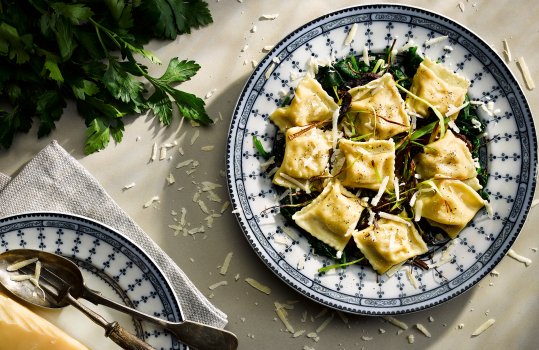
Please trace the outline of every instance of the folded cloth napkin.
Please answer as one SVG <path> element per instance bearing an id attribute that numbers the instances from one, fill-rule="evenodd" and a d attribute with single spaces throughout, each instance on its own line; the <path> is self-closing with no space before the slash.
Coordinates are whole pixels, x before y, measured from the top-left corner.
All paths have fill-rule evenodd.
<path id="1" fill-rule="evenodd" d="M 168 278 L 179 299 L 184 318 L 218 327 L 224 327 L 228 321 L 226 315 L 210 303 L 192 283 L 179 267 L 148 236 L 114 201 L 87 170 L 64 150 L 57 142 L 53 141 L 24 166 L 18 174 L 12 179 L 8 176 L 0 173 L 0 217 L 8 216 L 27 212 L 48 211 L 70 213 L 90 218 L 116 229 L 137 244 L 151 256 Z"/>

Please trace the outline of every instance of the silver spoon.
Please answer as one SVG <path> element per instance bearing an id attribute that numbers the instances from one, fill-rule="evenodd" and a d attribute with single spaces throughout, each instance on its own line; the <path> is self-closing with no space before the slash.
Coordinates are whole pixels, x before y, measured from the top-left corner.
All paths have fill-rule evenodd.
<path id="1" fill-rule="evenodd" d="M 101 304 L 143 320 L 156 324 L 171 332 L 180 341 L 196 349 L 203 350 L 235 350 L 238 345 L 238 340 L 233 333 L 214 327 L 191 321 L 175 322 L 166 321 L 139 311 L 101 296 L 99 292 L 89 289 L 84 283 L 82 274 L 77 265 L 70 260 L 59 255 L 37 250 L 25 249 L 9 250 L 0 255 L 0 283 L 15 296 L 37 306 L 49 308 L 60 308 L 71 304 L 84 312 L 87 308 L 75 299 L 83 298 L 97 305 Z M 16 282 L 12 280 L 14 274 L 33 274 L 35 267 L 28 266 L 13 272 L 8 272 L 7 267 L 22 261 L 27 261 L 33 258 L 37 258 L 41 265 L 41 273 L 39 279 L 39 286 L 43 289 L 44 295 L 31 280 Z M 95 319 L 90 317 L 97 323 Z"/>

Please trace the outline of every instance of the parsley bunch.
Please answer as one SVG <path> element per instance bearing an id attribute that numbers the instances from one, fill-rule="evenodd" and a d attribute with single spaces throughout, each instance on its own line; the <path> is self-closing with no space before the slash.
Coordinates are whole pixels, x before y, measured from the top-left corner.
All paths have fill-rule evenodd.
<path id="1" fill-rule="evenodd" d="M 0 108 L 0 147 L 9 148 L 17 132 L 28 132 L 36 119 L 39 124 L 37 135 L 41 137 L 48 135 L 62 115 L 67 100 L 73 100 L 87 127 L 84 153 L 89 154 L 105 148 L 111 137 L 118 143 L 122 140 L 124 129 L 123 116 L 143 113 L 149 110 L 165 125 L 169 125 L 173 117 L 173 102 L 177 107 L 181 116 L 205 125 L 212 123 L 205 110 L 205 103 L 201 98 L 173 87 L 194 77 L 200 66 L 193 61 L 173 58 L 161 78 L 148 75 L 148 68 L 137 59 L 146 59 L 155 64 L 161 64 L 159 58 L 143 47 L 151 39 L 171 39 L 213 22 L 206 2 L 202 0 L 9 0 L 0 0 L 0 105 L 5 108 Z"/>

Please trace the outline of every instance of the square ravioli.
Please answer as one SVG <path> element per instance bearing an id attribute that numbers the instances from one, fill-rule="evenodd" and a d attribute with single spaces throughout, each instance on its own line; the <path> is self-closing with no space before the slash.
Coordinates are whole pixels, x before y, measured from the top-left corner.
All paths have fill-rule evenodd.
<path id="1" fill-rule="evenodd" d="M 355 229 L 364 208 L 361 204 L 360 199 L 344 188 L 339 180 L 335 179 L 329 182 L 321 193 L 309 204 L 293 215 L 292 218 L 296 224 L 318 239 L 339 251 L 344 249 L 351 237 L 350 233 Z"/>
<path id="2" fill-rule="evenodd" d="M 481 189 L 482 187 L 476 177 L 477 173 L 475 163 L 469 150 L 464 141 L 454 135 L 451 130 L 447 130 L 443 138 L 429 144 L 425 147 L 423 152 L 418 154 L 414 159 L 416 163 L 416 172 L 420 175 L 422 179 L 428 179 L 437 177 L 461 180 L 469 185 L 475 190 Z"/>
<path id="3" fill-rule="evenodd" d="M 414 208 L 416 215 L 427 219 L 431 225 L 442 228 L 453 240 L 459 233 L 485 204 L 485 202 L 479 194 L 472 188 L 463 182 L 458 180 L 444 179 L 434 179 L 429 182 L 432 189 L 431 191 L 422 190 L 414 204 Z"/>
<path id="4" fill-rule="evenodd" d="M 308 187 L 311 181 L 329 174 L 328 166 L 331 147 L 332 149 L 331 137 L 331 133 L 317 128 L 301 127 L 294 127 L 287 130 L 285 134 L 286 142 L 284 157 L 281 165 L 275 174 L 273 179 L 273 183 L 285 187 L 297 187 L 298 183 Z"/>
<path id="5" fill-rule="evenodd" d="M 391 140 L 372 140 L 365 142 L 358 142 L 345 139 L 340 139 L 339 144 L 340 156 L 344 157 L 345 161 L 343 166 L 339 171 L 338 177 L 342 180 L 343 186 L 351 188 L 364 188 L 372 190 L 379 190 L 383 180 L 387 175 L 391 181 L 388 182 L 388 189 L 393 188 L 393 180 L 395 172 L 395 143 Z"/>
<path id="6" fill-rule="evenodd" d="M 455 73 L 441 65 L 434 62 L 427 57 L 425 57 L 413 78 L 412 84 L 410 88 L 410 92 L 433 105 L 445 116 L 451 108 L 459 107 L 464 103 L 466 94 L 469 87 L 470 83 L 467 79 Z M 426 117 L 429 113 L 429 106 L 420 100 L 408 95 L 406 102 L 409 109 L 414 112 Z M 454 119 L 458 116 L 458 112 L 450 116 Z"/>
<path id="7" fill-rule="evenodd" d="M 426 253 L 428 250 L 427 246 L 416 229 L 413 224 L 382 218 L 372 225 L 365 229 L 360 231 L 355 231 L 353 235 L 355 243 L 375 270 L 381 275 L 386 272 L 393 266 L 401 263 L 415 256 Z"/>
<path id="8" fill-rule="evenodd" d="M 408 132 L 410 125 L 409 118 L 405 111 L 404 102 L 396 87 L 395 82 L 391 74 L 385 73 L 382 77 L 372 81 L 365 85 L 356 87 L 349 91 L 352 97 L 352 101 L 350 106 L 350 110 L 347 114 L 347 121 L 352 123 L 354 128 L 359 135 L 369 135 L 370 138 L 381 139 L 386 139 L 403 132 Z"/>
<path id="9" fill-rule="evenodd" d="M 338 112 L 339 106 L 327 93 L 322 87 L 319 82 L 309 76 L 305 76 L 299 83 L 295 90 L 294 96 L 289 106 L 279 107 L 270 115 L 270 119 L 278 126 L 281 132 L 291 127 L 298 126 L 305 126 L 315 122 L 330 121 L 333 117 L 334 113 Z"/>

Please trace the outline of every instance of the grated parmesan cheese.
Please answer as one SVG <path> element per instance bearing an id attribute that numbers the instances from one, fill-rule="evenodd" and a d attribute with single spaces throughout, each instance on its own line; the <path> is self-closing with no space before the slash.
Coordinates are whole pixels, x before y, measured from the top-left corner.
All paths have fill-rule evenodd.
<path id="1" fill-rule="evenodd" d="M 408 342 L 409 344 L 413 344 L 415 341 L 415 336 L 413 334 L 409 334 L 407 337 Z"/>
<path id="2" fill-rule="evenodd" d="M 266 80 L 270 78 L 276 66 L 275 62 L 272 61 L 271 65 L 268 67 L 266 71 L 264 76 Z"/>
<path id="3" fill-rule="evenodd" d="M 123 191 L 133 188 L 135 186 L 135 182 L 132 182 L 132 183 L 125 185 L 122 189 Z"/>
<path id="4" fill-rule="evenodd" d="M 152 145 L 152 150 L 150 160 L 152 162 L 156 160 L 157 156 L 157 148 L 158 148 L 156 143 L 154 141 L 153 147 Z"/>
<path id="5" fill-rule="evenodd" d="M 36 258 L 27 259 L 10 265 L 6 268 L 6 271 L 11 272 L 13 272 L 32 264 L 38 261 L 38 260 L 37 256 Z"/>
<path id="6" fill-rule="evenodd" d="M 334 314 L 333 313 L 323 321 L 323 323 L 314 331 L 318 334 L 324 330 L 329 324 L 333 319 L 334 318 Z"/>
<path id="7" fill-rule="evenodd" d="M 503 41 L 503 45 L 504 49 L 503 52 L 505 56 L 508 63 L 509 63 L 512 61 L 512 57 L 511 53 L 507 39 L 504 39 Z"/>
<path id="8" fill-rule="evenodd" d="M 382 318 L 397 327 L 401 328 L 402 330 L 406 330 L 408 329 L 408 325 L 405 323 L 399 320 L 394 317 L 390 316 L 383 316 Z"/>
<path id="9" fill-rule="evenodd" d="M 190 143 L 192 146 L 196 141 L 198 138 L 200 134 L 200 132 L 197 128 L 191 138 Z"/>
<path id="10" fill-rule="evenodd" d="M 376 206 L 380 200 L 385 191 L 386 188 L 389 181 L 389 176 L 385 176 L 375 197 L 372 198 L 371 203 L 374 206 Z"/>
<path id="11" fill-rule="evenodd" d="M 516 260 L 519 262 L 523 263 L 527 268 L 532 262 L 532 260 L 517 253 L 512 249 L 509 249 L 507 255 Z"/>
<path id="12" fill-rule="evenodd" d="M 175 179 L 172 173 L 168 173 L 170 174 L 166 177 L 166 180 L 169 186 L 170 185 L 171 185 L 175 183 Z"/>
<path id="13" fill-rule="evenodd" d="M 390 220 L 396 221 L 408 225 L 406 226 L 411 226 L 412 224 L 408 221 L 404 219 L 399 216 L 392 214 L 391 214 L 384 212 L 380 212 L 378 213 L 381 218 L 384 218 Z"/>
<path id="14" fill-rule="evenodd" d="M 293 327 L 290 323 L 287 317 L 288 315 L 287 311 L 286 310 L 283 306 L 283 305 L 278 302 L 274 302 L 275 307 L 275 311 L 277 315 L 285 327 L 286 327 L 287 331 L 293 334 L 295 333 L 295 331 Z"/>
<path id="15" fill-rule="evenodd" d="M 307 331 L 304 330 L 298 330 L 300 331 L 296 331 L 292 336 L 294 338 L 296 338 L 302 335 Z"/>
<path id="16" fill-rule="evenodd" d="M 414 288 L 417 289 L 418 287 L 417 281 L 411 270 L 412 269 L 406 269 L 406 274 L 409 280 Z"/>
<path id="17" fill-rule="evenodd" d="M 260 16 L 259 20 L 276 20 L 274 19 L 278 18 L 279 14 L 275 13 L 276 14 L 264 14 Z"/>
<path id="18" fill-rule="evenodd" d="M 220 270 L 220 274 L 222 275 L 226 275 L 227 272 L 230 264 L 230 262 L 233 256 L 233 252 L 229 252 L 226 256 L 222 266 Z"/>
<path id="19" fill-rule="evenodd" d="M 448 36 L 446 35 L 442 36 L 441 36 L 427 40 L 425 43 L 426 46 L 428 46 L 436 44 L 444 41 L 448 39 Z"/>
<path id="20" fill-rule="evenodd" d="M 205 151 L 211 151 L 216 147 L 213 145 L 207 145 L 200 148 L 202 149 L 200 150 Z"/>
<path id="21" fill-rule="evenodd" d="M 373 340 L 373 337 L 363 336 L 361 336 L 361 339 L 364 341 L 369 341 Z"/>
<path id="22" fill-rule="evenodd" d="M 369 52 L 369 48 L 366 46 L 364 46 L 363 51 L 363 61 L 366 66 L 368 66 L 370 65 Z"/>
<path id="23" fill-rule="evenodd" d="M 246 282 L 254 288 L 265 294 L 269 295 L 271 293 L 271 289 L 252 278 L 249 278 L 249 277 L 245 279 Z"/>
<path id="24" fill-rule="evenodd" d="M 493 318 L 490 319 L 486 321 L 475 330 L 472 334 L 473 337 L 478 336 L 481 334 L 495 323 L 495 319 L 491 319 Z"/>
<path id="25" fill-rule="evenodd" d="M 529 69 L 523 57 L 522 56 L 517 59 L 517 63 L 520 68 L 521 71 L 524 79 L 529 90 L 533 90 L 535 88 L 535 84 L 531 75 L 529 71 Z"/>
<path id="26" fill-rule="evenodd" d="M 151 206 L 154 203 L 159 201 L 160 200 L 159 196 L 153 196 L 152 198 L 145 203 L 144 202 L 143 208 L 147 208 Z"/>
<path id="27" fill-rule="evenodd" d="M 209 287 L 210 290 L 214 290 L 219 287 L 221 286 L 228 285 L 228 282 L 224 280 L 219 282 L 218 282 L 211 285 Z"/>
<path id="28" fill-rule="evenodd" d="M 358 25 L 357 23 L 354 23 L 351 27 L 344 41 L 344 45 L 347 46 L 351 44 L 355 36 L 357 31 Z"/>
<path id="29" fill-rule="evenodd" d="M 426 336 L 426 337 L 431 338 L 431 334 L 422 324 L 418 323 L 417 322 L 416 327 L 417 329 Z"/>

